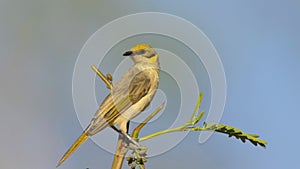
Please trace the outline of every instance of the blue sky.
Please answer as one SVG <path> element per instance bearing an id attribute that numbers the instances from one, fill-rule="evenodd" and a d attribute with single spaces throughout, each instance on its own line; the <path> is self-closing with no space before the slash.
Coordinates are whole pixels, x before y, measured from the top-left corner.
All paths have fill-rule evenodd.
<path id="1" fill-rule="evenodd" d="M 1 116 L 0 125 L 3 130 L 1 139 L 0 168 L 54 168 L 60 157 L 82 131 L 74 109 L 72 97 L 72 76 L 76 60 L 82 46 L 93 33 L 109 22 L 123 16 L 139 12 L 160 12 L 172 14 L 186 19 L 202 30 L 212 42 L 218 53 L 223 64 L 227 82 L 227 98 L 224 112 L 221 122 L 238 127 L 249 133 L 256 133 L 269 142 L 266 150 L 225 136 L 221 134 L 215 134 L 204 144 L 198 144 L 199 133 L 189 133 L 187 137 L 173 149 L 163 154 L 149 159 L 147 164 L 148 168 L 222 168 L 229 169 L 242 168 L 271 168 L 275 169 L 300 167 L 297 161 L 300 137 L 297 133 L 299 116 L 300 75 L 300 33 L 300 2 L 293 0 L 281 1 L 275 0 L 253 1 L 193 1 L 185 2 L 177 0 L 171 2 L 151 1 L 119 1 L 93 1 L 89 2 L 73 1 L 36 1 L 32 0 L 20 1 L 10 1 L 0 0 L 0 73 L 1 83 L 0 94 L 0 102 Z M 112 154 L 100 148 L 93 141 L 89 140 L 64 163 L 60 168 L 91 168 L 109 168 L 112 158 Z M 96 85 L 97 98 L 100 102 L 105 94 L 105 85 Z M 167 117 L 162 117 L 162 124 L 158 124 L 158 128 L 169 122 Z M 208 94 L 203 100 L 207 107 L 210 98 Z M 173 87 L 168 93 L 175 93 L 177 88 Z M 172 111 L 172 105 L 168 105 L 168 110 Z M 144 132 L 155 130 L 146 128 Z M 114 68 L 108 65 L 107 71 Z M 115 61 L 121 61 L 121 55 Z M 166 75 L 161 76 L 168 79 Z"/>

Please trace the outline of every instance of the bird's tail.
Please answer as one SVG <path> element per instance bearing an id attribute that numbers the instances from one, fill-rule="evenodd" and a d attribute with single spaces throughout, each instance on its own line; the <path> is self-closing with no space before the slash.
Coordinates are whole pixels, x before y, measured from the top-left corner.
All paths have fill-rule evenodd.
<path id="1" fill-rule="evenodd" d="M 73 144 L 67 151 L 63 156 L 58 163 L 56 167 L 60 166 L 77 148 L 89 138 L 89 137 L 85 131 L 84 131 L 81 135 Z"/>

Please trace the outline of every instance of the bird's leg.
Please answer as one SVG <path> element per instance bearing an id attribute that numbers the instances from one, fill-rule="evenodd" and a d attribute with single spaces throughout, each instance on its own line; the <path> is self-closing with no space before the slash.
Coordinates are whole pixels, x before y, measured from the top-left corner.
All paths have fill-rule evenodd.
<path id="1" fill-rule="evenodd" d="M 115 126 L 111 126 L 112 130 L 113 129 L 120 134 L 126 137 L 128 141 L 135 145 L 135 146 L 140 147 L 140 144 L 129 135 L 127 135 L 129 134 L 125 132 L 116 128 Z"/>

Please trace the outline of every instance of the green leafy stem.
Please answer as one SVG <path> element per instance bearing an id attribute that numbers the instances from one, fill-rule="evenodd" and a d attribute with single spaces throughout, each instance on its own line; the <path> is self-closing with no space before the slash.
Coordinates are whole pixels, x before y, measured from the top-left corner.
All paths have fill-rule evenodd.
<path id="1" fill-rule="evenodd" d="M 225 124 L 220 124 L 212 123 L 206 124 L 208 123 L 204 122 L 203 126 L 196 126 L 196 124 L 200 121 L 203 116 L 205 112 L 201 111 L 198 115 L 196 115 L 200 107 L 202 100 L 202 93 L 200 93 L 197 100 L 195 108 L 192 115 L 186 123 L 181 126 L 174 128 L 160 131 L 137 139 L 140 142 L 160 135 L 173 132 L 188 131 L 206 131 L 217 132 L 225 134 L 229 136 L 230 137 L 234 136 L 235 138 L 239 139 L 243 142 L 246 142 L 246 140 L 250 141 L 255 146 L 259 145 L 264 148 L 266 148 L 267 141 L 260 139 L 258 135 L 256 134 L 248 134 L 239 129 L 232 126 L 229 126 Z M 133 138 L 137 138 L 135 132 L 139 133 L 135 130 L 133 133 Z M 158 111 L 153 112 L 157 114 Z M 142 124 L 144 125 L 147 123 L 145 122 Z M 158 107 L 161 109 L 162 107 L 163 106 Z"/>

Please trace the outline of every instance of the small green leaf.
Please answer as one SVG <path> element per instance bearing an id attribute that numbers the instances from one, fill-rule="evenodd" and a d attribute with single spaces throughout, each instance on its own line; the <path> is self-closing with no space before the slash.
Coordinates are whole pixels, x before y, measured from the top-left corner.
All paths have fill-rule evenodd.
<path id="1" fill-rule="evenodd" d="M 200 92 L 198 98 L 193 112 L 191 117 L 190 118 L 190 122 L 194 120 L 193 119 L 195 118 L 195 116 L 199 109 L 202 101 L 202 92 Z"/>
<path id="2" fill-rule="evenodd" d="M 220 124 L 210 123 L 208 124 L 204 122 L 204 128 L 201 130 L 208 130 L 223 133 L 228 135 L 228 137 L 230 137 L 234 136 L 236 139 L 240 139 L 242 142 L 246 142 L 246 140 L 250 141 L 252 144 L 256 146 L 259 145 L 264 148 L 266 148 L 266 146 L 267 142 L 264 140 L 258 138 L 260 137 L 256 134 L 248 134 L 239 129 L 232 126 L 228 126 L 224 124 Z"/>

